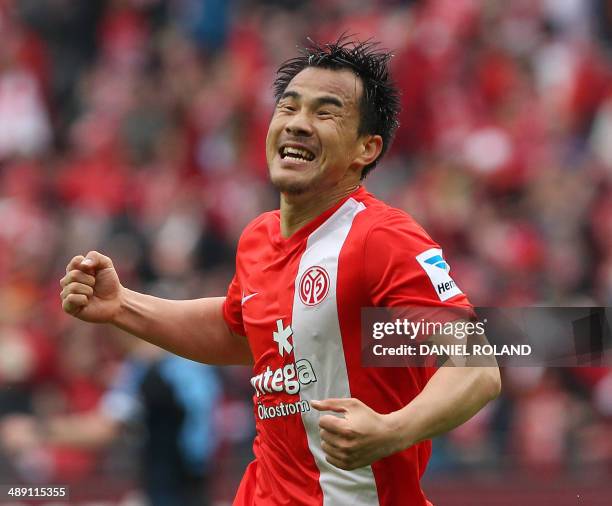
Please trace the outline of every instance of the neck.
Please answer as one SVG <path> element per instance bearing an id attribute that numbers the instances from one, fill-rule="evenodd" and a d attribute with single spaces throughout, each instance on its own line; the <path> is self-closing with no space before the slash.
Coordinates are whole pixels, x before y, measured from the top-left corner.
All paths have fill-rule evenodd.
<path id="1" fill-rule="evenodd" d="M 347 187 L 334 187 L 328 190 L 313 192 L 308 192 L 297 195 L 293 194 L 281 193 L 280 210 L 280 217 L 281 233 L 282 237 L 287 238 L 309 222 L 350 194 L 356 190 L 361 184 L 357 183 Z"/>

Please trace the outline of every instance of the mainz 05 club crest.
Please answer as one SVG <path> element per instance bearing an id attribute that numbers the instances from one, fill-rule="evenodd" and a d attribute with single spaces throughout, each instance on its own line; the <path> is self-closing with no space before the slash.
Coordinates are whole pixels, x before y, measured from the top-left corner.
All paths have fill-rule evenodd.
<path id="1" fill-rule="evenodd" d="M 299 283 L 299 295 L 303 304 L 310 306 L 316 305 L 323 301 L 328 294 L 330 285 L 330 279 L 328 274 L 324 268 L 317 266 L 312 266 L 303 273 Z"/>

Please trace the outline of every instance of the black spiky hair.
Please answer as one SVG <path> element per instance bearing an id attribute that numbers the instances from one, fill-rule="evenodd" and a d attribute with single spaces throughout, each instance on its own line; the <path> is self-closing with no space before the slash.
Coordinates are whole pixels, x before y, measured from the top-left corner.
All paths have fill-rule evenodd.
<path id="1" fill-rule="evenodd" d="M 360 122 L 357 135 L 380 135 L 383 140 L 383 148 L 379 157 L 362 170 L 362 179 L 373 169 L 392 143 L 396 131 L 399 125 L 400 98 L 398 90 L 390 75 L 389 64 L 393 54 L 379 48 L 379 43 L 369 40 L 362 42 L 355 40 L 350 36 L 343 34 L 336 41 L 324 44 L 308 39 L 309 46 L 299 48 L 299 55 L 282 63 L 278 69 L 276 78 L 273 84 L 274 96 L 278 102 L 292 79 L 303 70 L 309 67 L 316 67 L 337 70 L 348 69 L 352 71 L 363 81 L 363 92 L 360 103 Z"/>

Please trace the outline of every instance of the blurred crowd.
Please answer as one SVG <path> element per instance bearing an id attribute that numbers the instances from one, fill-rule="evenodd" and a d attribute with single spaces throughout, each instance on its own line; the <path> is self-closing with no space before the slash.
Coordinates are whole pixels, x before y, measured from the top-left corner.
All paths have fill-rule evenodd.
<path id="1" fill-rule="evenodd" d="M 171 299 L 223 295 L 233 274 L 235 245 L 243 227 L 259 213 L 277 207 L 278 197 L 267 181 L 264 142 L 273 104 L 271 85 L 276 67 L 310 37 L 325 41 L 344 33 L 377 40 L 394 52 L 393 73 L 402 93 L 401 126 L 391 151 L 365 183 L 370 191 L 412 214 L 444 249 L 455 279 L 475 305 L 612 306 L 612 2 L 605 0 L 227 0 L 0 0 L 0 417 L 0 478 L 29 482 L 137 480 L 139 464 L 128 465 L 116 455 L 137 455 L 143 443 L 137 429 L 86 441 L 63 441 L 48 434 L 53 422 L 72 415 L 101 416 L 125 366 L 138 352 L 130 338 L 108 327 L 83 324 L 61 313 L 58 283 L 69 258 L 96 248 L 113 258 L 124 286 Z M 437 442 L 429 479 L 449 473 L 524 471 L 574 477 L 588 469 L 591 477 L 612 475 L 612 373 L 606 369 L 505 369 L 503 396 L 466 425 Z M 207 370 L 220 386 L 214 407 L 206 407 L 210 423 L 207 474 L 212 496 L 230 498 L 247 458 L 253 432 L 248 369 Z"/>

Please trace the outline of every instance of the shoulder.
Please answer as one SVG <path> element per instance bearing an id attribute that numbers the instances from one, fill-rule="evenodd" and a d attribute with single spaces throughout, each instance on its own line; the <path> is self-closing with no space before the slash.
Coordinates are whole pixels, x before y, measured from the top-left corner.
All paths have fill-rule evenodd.
<path id="1" fill-rule="evenodd" d="M 263 227 L 267 227 L 270 223 L 274 222 L 278 222 L 280 218 L 280 214 L 279 210 L 275 210 L 271 211 L 265 212 L 255 218 L 250 222 L 245 227 L 241 236 L 245 236 L 251 233 L 256 232 Z"/>
<path id="2" fill-rule="evenodd" d="M 238 249 L 248 248 L 255 245 L 259 244 L 269 236 L 268 234 L 271 227 L 278 223 L 280 219 L 279 211 L 277 210 L 263 213 L 251 221 L 243 230 L 238 243 Z"/>
<path id="3" fill-rule="evenodd" d="M 367 223 L 366 234 L 363 238 L 363 271 L 369 284 L 374 305 L 400 306 L 439 304 L 459 295 L 452 303 L 459 304 L 470 304 L 450 275 L 450 267 L 445 259 L 441 248 L 414 218 L 407 213 L 377 201 L 370 208 L 369 216 L 367 206 L 362 213 Z"/>
<path id="4" fill-rule="evenodd" d="M 377 244 L 389 248 L 397 247 L 417 250 L 422 250 L 423 246 L 434 247 L 439 247 L 420 224 L 406 211 L 393 207 L 367 193 L 362 202 L 366 208 L 360 214 L 357 224 L 358 234 L 367 246 L 373 246 Z"/>

